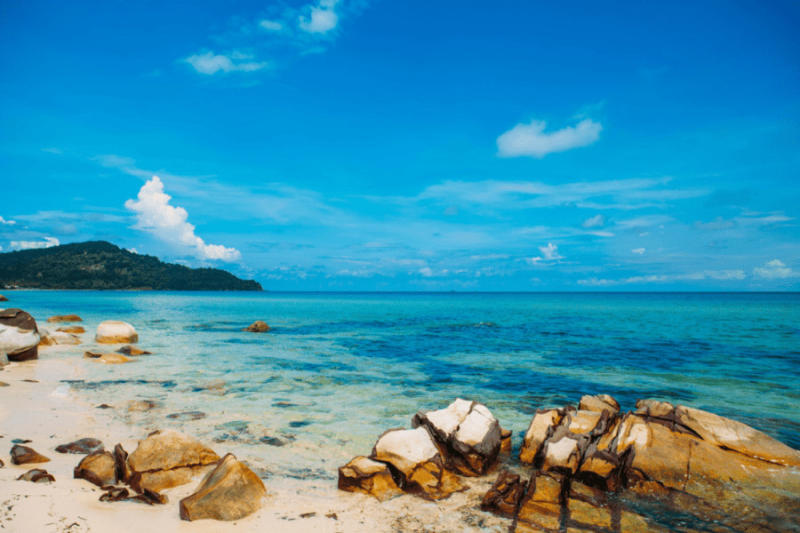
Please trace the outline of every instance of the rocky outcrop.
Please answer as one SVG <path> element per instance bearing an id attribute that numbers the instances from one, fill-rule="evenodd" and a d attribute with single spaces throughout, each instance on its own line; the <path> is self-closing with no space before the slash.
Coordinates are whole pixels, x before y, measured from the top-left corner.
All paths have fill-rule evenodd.
<path id="1" fill-rule="evenodd" d="M 42 463 L 50 461 L 50 459 L 38 453 L 32 448 L 20 444 L 16 444 L 10 449 L 11 462 L 16 465 L 35 463 Z"/>
<path id="2" fill-rule="evenodd" d="M 20 309 L 10 308 L 8 309 L 0 310 L 0 353 L 5 353 L 10 361 L 24 361 L 38 358 L 38 346 L 40 338 L 36 322 L 30 314 Z"/>
<path id="3" fill-rule="evenodd" d="M 100 352 L 92 350 L 84 352 L 84 357 L 95 360 L 95 361 L 106 364 L 119 364 L 128 363 L 133 360 L 120 353 L 112 352 Z"/>
<path id="4" fill-rule="evenodd" d="M 98 343 L 109 344 L 128 344 L 138 342 L 138 334 L 133 326 L 127 322 L 110 320 L 103 322 L 98 326 L 95 339 Z"/>
<path id="5" fill-rule="evenodd" d="M 27 481 L 37 483 L 50 483 L 55 481 L 54 475 L 49 474 L 45 469 L 32 469 L 19 476 L 17 480 Z"/>
<path id="6" fill-rule="evenodd" d="M 75 314 L 68 314 L 66 315 L 60 315 L 52 316 L 47 319 L 47 322 L 53 323 L 70 322 L 81 322 L 83 321 L 81 317 Z"/>
<path id="7" fill-rule="evenodd" d="M 243 329 L 243 331 L 260 333 L 263 332 L 267 332 L 271 329 L 265 321 L 257 320 L 247 327 Z"/>
<path id="8" fill-rule="evenodd" d="M 359 492 L 373 496 L 380 501 L 385 501 L 402 493 L 402 491 L 393 478 L 390 470 L 386 463 L 376 461 L 363 456 L 357 456 L 346 465 L 338 469 L 338 489 L 353 492 Z"/>
<path id="9" fill-rule="evenodd" d="M 100 487 L 112 485 L 117 481 L 114 456 L 110 452 L 105 451 L 92 453 L 83 458 L 73 471 L 75 479 L 84 479 Z"/>
<path id="10" fill-rule="evenodd" d="M 227 454 L 212 471 L 207 474 L 194 493 L 180 501 L 180 517 L 185 520 L 213 519 L 228 521 L 237 520 L 249 515 L 258 510 L 261 506 L 263 497 L 267 494 L 265 488 L 260 478 L 232 454 Z"/>
<path id="11" fill-rule="evenodd" d="M 104 450 L 104 445 L 99 439 L 86 437 L 66 444 L 59 445 L 55 448 L 56 452 L 74 454 L 90 454 L 96 452 L 100 452 Z"/>
<path id="12" fill-rule="evenodd" d="M 129 485 L 139 492 L 147 489 L 159 492 L 163 489 L 185 484 L 206 466 L 218 462 L 219 458 L 215 452 L 195 439 L 174 431 L 156 431 L 140 442 L 136 450 L 129 455 L 127 462 L 130 472 Z"/>
<path id="13" fill-rule="evenodd" d="M 412 426 L 425 428 L 444 452 L 447 468 L 467 476 L 481 476 L 495 463 L 501 447 L 501 430 L 498 422 L 485 405 L 461 399 L 457 399 L 445 409 L 418 413 L 413 417 Z"/>
<path id="14" fill-rule="evenodd" d="M 400 485 L 403 490 L 417 494 L 427 499 L 436 500 L 447 498 L 453 493 L 464 489 L 457 477 L 445 468 L 445 462 L 432 438 L 426 429 L 419 427 L 415 429 L 396 429 L 385 432 L 376 443 L 370 458 L 391 465 L 398 474 Z"/>

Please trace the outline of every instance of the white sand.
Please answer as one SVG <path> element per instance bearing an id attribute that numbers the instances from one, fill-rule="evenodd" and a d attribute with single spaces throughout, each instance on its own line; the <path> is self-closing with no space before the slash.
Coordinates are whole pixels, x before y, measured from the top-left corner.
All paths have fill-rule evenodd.
<path id="1" fill-rule="evenodd" d="M 478 510 L 478 503 L 495 476 L 491 474 L 481 479 L 464 479 L 471 489 L 440 502 L 428 502 L 414 496 L 404 495 L 383 504 L 368 496 L 338 491 L 334 482 L 314 480 L 272 479 L 265 480 L 268 494 L 260 511 L 244 519 L 229 523 L 207 520 L 188 522 L 179 519 L 178 501 L 193 492 L 199 481 L 164 491 L 170 500 L 167 504 L 154 506 L 131 502 L 99 502 L 102 490 L 86 481 L 73 479 L 73 470 L 83 455 L 55 453 L 55 446 L 84 437 L 99 437 L 110 450 L 118 441 L 131 453 L 136 447 L 137 440 L 145 436 L 146 430 L 122 422 L 110 412 L 85 403 L 59 380 L 84 378 L 74 355 L 68 356 L 56 347 L 42 351 L 39 361 L 12 363 L 0 372 L 0 380 L 11 386 L 0 388 L 0 458 L 6 464 L 0 471 L 0 532 L 150 532 L 301 531 L 325 532 L 454 531 L 507 531 L 510 522 Z M 18 466 L 11 464 L 9 453 L 15 438 L 32 440 L 27 445 L 51 459 L 48 463 Z M 30 468 L 44 468 L 57 479 L 53 484 L 39 484 L 15 480 Z M 212 446 L 221 457 L 226 452 L 225 443 Z M 301 514 L 316 513 L 304 519 Z"/>

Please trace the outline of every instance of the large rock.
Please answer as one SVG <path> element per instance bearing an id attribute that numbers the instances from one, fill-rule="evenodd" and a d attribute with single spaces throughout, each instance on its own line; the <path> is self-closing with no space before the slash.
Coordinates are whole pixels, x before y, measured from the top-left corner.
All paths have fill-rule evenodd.
<path id="1" fill-rule="evenodd" d="M 140 491 L 146 488 L 157 492 L 163 489 L 184 484 L 190 481 L 192 477 L 208 465 L 218 462 L 219 458 L 215 452 L 195 439 L 174 431 L 156 431 L 143 440 L 139 442 L 137 449 L 128 456 L 127 464 L 130 469 L 129 485 Z"/>
<path id="2" fill-rule="evenodd" d="M 10 449 L 11 461 L 13 464 L 18 465 L 33 463 L 41 463 L 48 462 L 50 459 L 40 454 L 31 448 L 23 445 L 16 444 Z"/>
<path id="3" fill-rule="evenodd" d="M 400 486 L 404 490 L 418 494 L 427 499 L 436 500 L 446 498 L 453 493 L 464 489 L 456 476 L 445 469 L 444 461 L 435 443 L 426 429 L 419 427 L 411 430 L 401 429 L 389 430 L 380 437 L 373 448 L 372 459 L 392 465 L 400 475 Z"/>
<path id="4" fill-rule="evenodd" d="M 47 321 L 51 323 L 72 322 L 82 322 L 82 318 L 75 314 L 68 314 L 66 315 L 59 315 L 48 317 Z"/>
<path id="5" fill-rule="evenodd" d="M 271 329 L 265 321 L 257 320 L 247 327 L 243 329 L 243 331 L 252 332 L 267 332 Z"/>
<path id="6" fill-rule="evenodd" d="M 111 344 L 126 344 L 138 342 L 138 334 L 133 326 L 127 322 L 110 320 L 103 322 L 98 326 L 95 339 L 98 343 Z"/>
<path id="7" fill-rule="evenodd" d="M 66 444 L 58 445 L 55 450 L 60 453 L 77 454 L 90 454 L 96 452 L 100 452 L 104 450 L 104 445 L 99 439 L 86 437 Z"/>
<path id="8" fill-rule="evenodd" d="M 43 329 L 40 332 L 40 346 L 63 345 L 77 345 L 81 344 L 81 339 L 77 335 L 57 330 L 54 331 Z"/>
<path id="9" fill-rule="evenodd" d="M 0 310 L 0 353 L 6 353 L 10 361 L 24 361 L 38 358 L 38 346 L 40 338 L 36 322 L 30 314 L 22 310 L 14 308 Z"/>
<path id="10" fill-rule="evenodd" d="M 444 452 L 447 467 L 461 474 L 469 476 L 481 476 L 495 463 L 501 447 L 501 430 L 498 422 L 485 405 L 458 398 L 446 408 L 440 410 L 416 413 L 411 423 L 415 427 L 425 427 Z"/>
<path id="11" fill-rule="evenodd" d="M 522 446 L 520 450 L 520 462 L 533 464 L 539 455 L 542 448 L 547 439 L 551 436 L 557 426 L 559 425 L 564 414 L 564 409 L 549 409 L 545 410 L 538 410 L 532 420 L 524 436 Z"/>
<path id="12" fill-rule="evenodd" d="M 402 493 L 400 488 L 394 480 L 390 470 L 386 464 L 361 456 L 353 458 L 347 465 L 338 468 L 338 488 L 345 491 L 366 493 L 373 496 L 380 501 L 385 501 Z"/>
<path id="13" fill-rule="evenodd" d="M 114 456 L 109 452 L 104 451 L 92 453 L 83 458 L 73 471 L 75 479 L 84 479 L 98 486 L 102 487 L 112 485 L 117 481 Z"/>
<path id="14" fill-rule="evenodd" d="M 603 412 L 602 411 L 606 410 L 610 412 L 610 414 L 617 414 L 620 410 L 620 405 L 613 397 L 607 394 L 593 395 L 595 396 L 585 395 L 581 398 L 579 405 L 579 410 Z"/>
<path id="15" fill-rule="evenodd" d="M 258 510 L 261 506 L 263 497 L 267 494 L 265 488 L 260 478 L 232 454 L 227 454 L 212 471 L 208 473 L 194 493 L 180 501 L 180 517 L 185 520 L 213 519 L 228 521 L 237 520 L 249 515 Z"/>

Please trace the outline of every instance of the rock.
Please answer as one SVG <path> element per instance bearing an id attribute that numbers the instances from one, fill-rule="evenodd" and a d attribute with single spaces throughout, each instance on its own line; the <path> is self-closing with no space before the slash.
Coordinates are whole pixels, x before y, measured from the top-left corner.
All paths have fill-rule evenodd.
<path id="1" fill-rule="evenodd" d="M 103 451 L 101 452 L 95 452 L 84 457 L 74 469 L 74 478 L 79 479 L 84 479 L 100 487 L 116 484 L 115 461 L 114 456 L 109 452 Z"/>
<path id="2" fill-rule="evenodd" d="M 50 483 L 55 481 L 55 478 L 45 470 L 41 469 L 32 469 L 19 476 L 16 480 L 20 480 L 27 481 L 37 483 Z"/>
<path id="3" fill-rule="evenodd" d="M 516 515 L 519 503 L 525 491 L 526 485 L 521 479 L 520 476 L 504 469 L 500 473 L 497 479 L 489 490 L 484 496 L 481 503 L 481 509 L 498 515 L 512 518 Z"/>
<path id="4" fill-rule="evenodd" d="M 208 473 L 194 493 L 180 501 L 180 517 L 184 520 L 214 519 L 228 521 L 236 520 L 252 514 L 260 508 L 266 491 L 261 479 L 232 454 L 227 454 L 212 471 Z"/>
<path id="5" fill-rule="evenodd" d="M 424 427 L 409 430 L 401 429 L 389 430 L 380 437 L 374 446 L 371 459 L 390 464 L 401 474 L 400 485 L 403 490 L 416 493 L 425 498 L 435 500 L 446 498 L 453 493 L 464 489 L 457 477 L 445 469 L 443 460 L 432 438 Z"/>
<path id="6" fill-rule="evenodd" d="M 243 329 L 243 331 L 254 332 L 267 332 L 271 329 L 265 321 L 257 320 L 247 327 Z"/>
<path id="7" fill-rule="evenodd" d="M 338 488 L 345 491 L 366 493 L 373 496 L 381 502 L 403 493 L 392 477 L 391 472 L 386 464 L 359 455 L 353 459 L 346 465 L 338 469 Z"/>
<path id="8" fill-rule="evenodd" d="M 140 491 L 146 488 L 155 491 L 187 483 L 205 466 L 215 463 L 220 460 L 216 453 L 195 439 L 174 431 L 156 431 L 140 442 L 136 450 L 128 456 L 127 463 L 131 472 L 129 483 L 135 489 Z"/>
<path id="9" fill-rule="evenodd" d="M 101 363 L 108 364 L 121 364 L 131 362 L 132 360 L 124 355 L 114 352 L 107 352 L 107 353 L 90 350 L 84 353 L 84 358 L 89 358 Z"/>
<path id="10" fill-rule="evenodd" d="M 134 327 L 127 322 L 110 320 L 101 323 L 98 327 L 95 339 L 98 343 L 109 344 L 126 344 L 138 342 L 138 335 Z"/>
<path id="11" fill-rule="evenodd" d="M 543 528 L 547 530 L 560 530 L 561 512 L 563 502 L 562 493 L 563 489 L 562 485 L 563 479 L 557 474 L 538 472 L 532 476 L 520 502 L 517 517 L 517 523 L 536 528 Z"/>
<path id="12" fill-rule="evenodd" d="M 83 438 L 75 441 L 57 446 L 55 450 L 60 453 L 83 454 L 90 454 L 96 452 L 100 452 L 104 450 L 103 444 L 100 440 L 93 438 Z"/>
<path id="13" fill-rule="evenodd" d="M 8 383 L 0 381 L 0 387 L 6 387 L 11 386 Z"/>
<path id="14" fill-rule="evenodd" d="M 505 429 L 501 427 L 500 429 L 501 437 L 501 444 L 500 451 L 503 453 L 510 453 L 512 449 L 512 443 L 511 439 L 512 435 L 512 431 Z"/>
<path id="15" fill-rule="evenodd" d="M 7 354 L 3 352 L 0 352 L 0 369 L 9 364 L 9 360 Z"/>
<path id="16" fill-rule="evenodd" d="M 603 412 L 601 411 L 608 410 L 611 414 L 615 414 L 619 413 L 620 409 L 619 403 L 611 396 L 606 394 L 593 395 L 595 396 L 585 395 L 581 398 L 579 405 L 579 410 Z"/>
<path id="17" fill-rule="evenodd" d="M 128 454 L 124 449 L 121 444 L 116 444 L 113 453 L 115 465 L 115 474 L 117 481 L 128 482 L 130 475 L 130 469 L 127 463 Z"/>
<path id="18" fill-rule="evenodd" d="M 36 322 L 31 315 L 24 311 L 14 308 L 0 310 L 0 353 L 5 353 L 10 361 L 24 361 L 38 358 L 38 346 L 40 338 Z"/>
<path id="19" fill-rule="evenodd" d="M 15 444 L 11 449 L 10 453 L 11 457 L 11 462 L 16 465 L 35 463 L 42 463 L 50 461 L 48 458 L 40 454 L 33 449 L 29 447 L 17 444 Z"/>
<path id="20" fill-rule="evenodd" d="M 0 302 L 3 302 L 8 301 L 8 298 L 1 294 L 0 295 Z"/>
<path id="21" fill-rule="evenodd" d="M 564 409 L 550 409 L 546 410 L 537 410 L 537 411 L 524 437 L 522 446 L 520 450 L 520 462 L 533 464 L 543 445 L 548 438 L 560 423 L 564 413 Z"/>
<path id="22" fill-rule="evenodd" d="M 150 355 L 151 352 L 144 350 L 138 348 L 130 345 L 125 345 L 118 349 L 117 352 L 123 354 L 127 356 L 131 356 Z"/>
<path id="23" fill-rule="evenodd" d="M 155 408 L 160 406 L 159 402 L 152 400 L 144 399 L 146 400 L 132 400 L 128 402 L 127 411 L 130 412 L 144 412 L 149 411 Z"/>
<path id="24" fill-rule="evenodd" d="M 53 323 L 62 322 L 82 322 L 82 318 L 75 314 L 69 314 L 65 315 L 60 315 L 52 316 L 47 319 L 47 322 Z"/>
<path id="25" fill-rule="evenodd" d="M 126 488 L 122 487 L 109 487 L 104 494 L 100 495 L 99 501 L 106 502 L 115 502 L 127 500 L 129 496 L 129 492 Z"/>
<path id="26" fill-rule="evenodd" d="M 185 412 L 180 412 L 168 414 L 166 418 L 171 419 L 175 419 L 187 421 L 191 420 L 192 421 L 200 420 L 206 418 L 206 413 L 199 411 L 187 411 Z"/>
<path id="27" fill-rule="evenodd" d="M 60 331 L 51 331 L 43 329 L 40 332 L 40 341 L 39 346 L 64 345 L 77 345 L 81 344 L 81 339 L 76 335 Z"/>
<path id="28" fill-rule="evenodd" d="M 59 327 L 56 331 L 73 334 L 81 334 L 85 333 L 85 328 L 81 326 L 67 326 L 63 327 Z"/>
<path id="29" fill-rule="evenodd" d="M 495 463 L 501 447 L 501 433 L 499 423 L 485 405 L 457 398 L 451 405 L 441 410 L 417 413 L 412 420 L 413 427 L 425 427 L 438 444 L 445 450 L 446 467 L 466 476 L 481 476 Z"/>
<path id="30" fill-rule="evenodd" d="M 164 504 L 168 503 L 168 499 L 166 495 L 163 495 L 155 491 L 144 488 L 142 492 L 128 499 L 131 501 L 138 501 L 149 505 L 160 504 Z"/>

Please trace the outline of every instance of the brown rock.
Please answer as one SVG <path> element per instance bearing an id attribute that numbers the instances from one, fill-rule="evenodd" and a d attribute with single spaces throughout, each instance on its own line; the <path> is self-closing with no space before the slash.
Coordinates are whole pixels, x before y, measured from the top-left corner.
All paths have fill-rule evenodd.
<path id="1" fill-rule="evenodd" d="M 560 423 L 564 415 L 564 409 L 548 409 L 546 410 L 538 410 L 531 423 L 524 437 L 522 446 L 520 450 L 520 461 L 524 463 L 533 464 L 546 440 Z"/>
<path id="2" fill-rule="evenodd" d="M 104 353 L 90 350 L 84 353 L 84 357 L 87 358 L 93 359 L 101 363 L 108 364 L 121 364 L 131 362 L 131 359 L 119 353 L 113 352 Z"/>
<path id="3" fill-rule="evenodd" d="M 61 322 L 82 322 L 82 318 L 75 314 L 69 314 L 65 315 L 50 316 L 46 321 L 52 323 Z"/>
<path id="4" fill-rule="evenodd" d="M 512 441 L 511 439 L 512 435 L 512 431 L 505 429 L 501 427 L 500 429 L 501 435 L 501 444 L 500 451 L 503 453 L 510 453 L 512 449 Z"/>
<path id="5" fill-rule="evenodd" d="M 158 493 L 166 489 L 182 485 L 190 482 L 194 476 L 202 472 L 205 468 L 201 466 L 193 467 L 188 466 L 161 470 L 157 470 L 146 472 L 132 472 L 128 478 L 128 482 L 131 487 L 138 492 L 142 492 L 148 490 Z"/>
<path id="6" fill-rule="evenodd" d="M 130 345 L 125 345 L 118 349 L 117 352 L 127 356 L 131 356 L 150 355 L 152 352 L 140 349 L 134 346 Z"/>
<path id="7" fill-rule="evenodd" d="M 338 489 L 353 492 L 360 492 L 371 495 L 380 501 L 385 501 L 401 494 L 401 490 L 394 480 L 388 467 L 385 463 L 378 462 L 363 456 L 357 456 L 346 465 L 338 469 Z"/>
<path id="8" fill-rule="evenodd" d="M 267 332 L 271 329 L 265 321 L 257 320 L 247 327 L 243 329 L 243 331 L 254 332 Z"/>
<path id="9" fill-rule="evenodd" d="M 127 463 L 128 454 L 124 449 L 121 444 L 116 444 L 113 453 L 115 465 L 115 475 L 118 481 L 124 482 L 128 482 L 130 475 L 130 469 Z"/>
<path id="10" fill-rule="evenodd" d="M 517 518 L 518 522 L 527 526 L 552 530 L 559 530 L 561 521 L 561 510 L 563 501 L 562 494 L 562 478 L 555 474 L 538 472 L 534 475 L 528 484 L 527 490 L 520 503 Z"/>
<path id="11" fill-rule="evenodd" d="M 90 454 L 83 458 L 74 470 L 74 478 L 79 479 L 84 479 L 98 486 L 102 487 L 116 483 L 115 463 L 113 455 L 110 452 L 104 451 Z"/>
<path id="12" fill-rule="evenodd" d="M 26 472 L 16 479 L 26 481 L 37 483 L 47 483 L 54 482 L 55 478 L 45 470 L 41 469 L 33 469 Z"/>
<path id="13" fill-rule="evenodd" d="M 98 343 L 111 344 L 126 344 L 138 342 L 138 334 L 133 326 L 127 322 L 110 320 L 99 323 L 95 338 Z"/>
<path id="14" fill-rule="evenodd" d="M 208 473 L 194 493 L 180 501 L 180 517 L 185 520 L 212 519 L 229 521 L 239 519 L 249 515 L 258 510 L 266 493 L 263 483 L 259 477 L 231 454 L 227 454 L 212 471 Z"/>
<path id="15" fill-rule="evenodd" d="M 219 458 L 215 452 L 195 439 L 174 431 L 154 431 L 145 439 L 139 442 L 137 449 L 128 458 L 128 464 L 133 472 L 141 472 L 191 466 L 203 466 L 218 462 Z"/>
<path id="16" fill-rule="evenodd" d="M 81 326 L 64 326 L 66 327 L 61 327 L 57 328 L 57 331 L 73 334 L 81 334 L 85 333 L 85 329 Z"/>
<path id="17" fill-rule="evenodd" d="M 57 446 L 55 450 L 59 453 L 84 454 L 90 454 L 96 452 L 103 451 L 104 449 L 103 443 L 99 440 L 95 438 L 83 438 L 75 441 Z"/>
<path id="18" fill-rule="evenodd" d="M 0 338 L 0 351 L 4 351 L 10 361 L 24 361 L 38 358 L 39 333 L 35 319 L 29 313 L 17 308 L 0 309 L 0 329 L 8 330 L 5 336 L 10 338 L 5 344 Z"/>
<path id="19" fill-rule="evenodd" d="M 481 509 L 503 516 L 515 518 L 521 497 L 525 494 L 526 483 L 521 480 L 520 476 L 505 469 L 500 472 L 497 479 L 489 490 L 484 496 L 481 503 Z"/>
<path id="20" fill-rule="evenodd" d="M 11 457 L 11 462 L 16 465 L 35 463 L 42 463 L 50 461 L 50 459 L 40 454 L 31 448 L 23 445 L 15 444 L 11 449 L 10 453 Z"/>
<path id="21" fill-rule="evenodd" d="M 8 298 L 1 294 L 0 295 L 0 302 L 3 302 L 8 301 Z"/>
<path id="22" fill-rule="evenodd" d="M 129 492 L 126 488 L 122 487 L 116 487 L 112 486 L 107 488 L 105 493 L 100 496 L 99 501 L 108 502 L 115 502 L 127 500 L 129 496 Z"/>
<path id="23" fill-rule="evenodd" d="M 152 400 L 146 399 L 144 400 L 132 400 L 128 402 L 127 409 L 128 412 L 144 412 L 149 411 L 155 408 L 160 406 L 159 402 Z"/>

